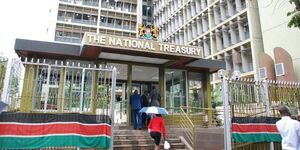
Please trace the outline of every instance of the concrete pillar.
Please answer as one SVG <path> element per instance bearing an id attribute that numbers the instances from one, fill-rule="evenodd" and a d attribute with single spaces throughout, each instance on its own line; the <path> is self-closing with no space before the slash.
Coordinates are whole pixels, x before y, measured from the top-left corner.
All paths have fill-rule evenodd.
<path id="1" fill-rule="evenodd" d="M 171 15 L 174 11 L 174 7 L 173 2 L 175 1 L 172 1 L 168 4 L 170 5 L 170 9 Z"/>
<path id="2" fill-rule="evenodd" d="M 208 56 L 211 54 L 210 51 L 209 39 L 210 41 L 209 37 L 204 37 L 203 43 L 204 55 L 204 56 Z"/>
<path id="3" fill-rule="evenodd" d="M 179 11 L 178 14 L 178 20 L 179 26 L 182 26 L 183 22 L 183 16 L 182 11 Z"/>
<path id="4" fill-rule="evenodd" d="M 215 38 L 216 34 L 212 32 L 210 35 L 210 41 L 211 45 L 210 43 L 211 49 L 211 54 L 213 54 L 217 52 L 216 43 L 216 36 Z"/>
<path id="5" fill-rule="evenodd" d="M 220 51 L 223 49 L 222 41 L 221 37 L 222 39 L 221 32 L 221 31 L 217 29 L 216 32 L 216 40 L 217 50 Z"/>
<path id="6" fill-rule="evenodd" d="M 190 24 L 188 24 L 187 30 L 188 28 L 188 33 L 187 38 L 188 36 L 188 42 L 192 40 L 192 25 Z"/>
<path id="7" fill-rule="evenodd" d="M 176 1 L 174 0 L 174 13 L 178 8 L 178 4 L 177 0 Z"/>
<path id="8" fill-rule="evenodd" d="M 220 23 L 220 16 L 219 12 L 220 10 L 219 6 L 215 5 L 214 8 L 214 20 L 216 25 Z"/>
<path id="9" fill-rule="evenodd" d="M 226 15 L 225 6 L 225 2 L 223 1 L 224 2 L 220 2 L 221 18 L 221 20 L 224 21 L 226 20 Z"/>
<path id="10" fill-rule="evenodd" d="M 225 58 L 224 58 L 226 66 L 226 70 L 232 70 L 233 69 L 231 63 L 232 65 L 232 55 L 229 55 L 227 51 L 224 55 L 225 55 Z"/>
<path id="11" fill-rule="evenodd" d="M 207 0 L 201 0 L 201 8 L 204 9 L 207 7 Z"/>
<path id="12" fill-rule="evenodd" d="M 228 12 L 229 16 L 233 16 L 234 14 L 233 1 L 231 0 L 227 0 L 227 4 Z"/>
<path id="13" fill-rule="evenodd" d="M 225 26 L 224 25 L 222 29 L 223 35 L 223 40 L 224 44 L 223 42 L 224 48 L 226 48 L 230 46 L 229 36 L 228 33 L 229 35 L 228 28 Z"/>
<path id="14" fill-rule="evenodd" d="M 247 48 L 246 50 L 245 46 L 242 46 L 240 47 L 241 51 L 242 65 L 242 71 L 244 72 L 248 72 L 249 70 L 248 61 L 249 63 L 247 56 Z"/>
<path id="15" fill-rule="evenodd" d="M 201 10 L 201 5 L 200 0 L 195 0 L 195 4 L 196 12 L 199 13 L 202 9 Z"/>
<path id="16" fill-rule="evenodd" d="M 241 0 L 235 0 L 236 7 L 236 11 L 239 12 L 242 10 L 242 5 Z"/>
<path id="17" fill-rule="evenodd" d="M 242 21 L 240 17 L 238 19 L 238 27 L 239 33 L 240 41 L 244 41 L 246 38 L 246 37 L 243 26 L 244 22 Z"/>
<path id="18" fill-rule="evenodd" d="M 184 38 L 183 31 L 181 29 L 179 32 L 179 44 L 183 45 L 184 43 Z"/>
<path id="19" fill-rule="evenodd" d="M 193 1 L 190 2 L 191 7 L 190 12 L 191 10 L 191 17 L 194 17 L 196 14 L 195 2 Z"/>
<path id="20" fill-rule="evenodd" d="M 233 70 L 236 71 L 240 71 L 239 64 L 239 62 L 237 62 L 237 57 L 240 55 L 237 50 L 233 49 L 232 52 L 232 54 L 234 58 L 232 59 L 233 63 Z"/>
<path id="21" fill-rule="evenodd" d="M 189 36 L 188 31 L 188 27 L 184 27 L 184 44 L 187 43 L 188 43 L 188 34 Z"/>
<path id="22" fill-rule="evenodd" d="M 191 8 L 189 3 L 186 7 L 187 19 L 188 21 L 191 17 L 191 13 L 190 10 Z"/>
<path id="23" fill-rule="evenodd" d="M 237 37 L 236 24 L 232 21 L 230 21 L 230 32 L 231 40 L 231 44 L 235 44 L 238 43 Z"/>
<path id="24" fill-rule="evenodd" d="M 178 16 L 177 12 L 174 17 L 175 25 L 175 30 L 179 27 Z"/>
<path id="25" fill-rule="evenodd" d="M 175 36 L 175 44 L 179 44 L 179 35 L 176 31 Z"/>
<path id="26" fill-rule="evenodd" d="M 203 32 L 209 31 L 208 30 L 208 23 L 207 16 L 208 15 L 204 14 L 202 16 L 202 22 Z"/>
<path id="27" fill-rule="evenodd" d="M 196 38 L 197 36 L 197 26 L 196 22 L 193 21 L 192 24 L 192 32 L 193 38 Z"/>
<path id="28" fill-rule="evenodd" d="M 197 17 L 196 21 L 197 25 L 197 33 L 199 37 L 203 32 L 202 25 L 202 18 L 201 17 Z"/>
<path id="29" fill-rule="evenodd" d="M 178 7 L 181 7 L 182 5 L 182 0 L 177 0 L 178 2 Z"/>
<path id="30" fill-rule="evenodd" d="M 169 20 L 168 25 L 168 34 L 172 33 L 171 32 L 171 24 Z"/>

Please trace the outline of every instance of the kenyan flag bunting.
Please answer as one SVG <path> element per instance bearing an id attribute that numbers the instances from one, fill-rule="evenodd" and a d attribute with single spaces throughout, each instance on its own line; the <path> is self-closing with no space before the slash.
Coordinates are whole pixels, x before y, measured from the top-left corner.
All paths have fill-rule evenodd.
<path id="1" fill-rule="evenodd" d="M 2 113 L 0 116 L 0 149 L 32 149 L 50 147 L 60 147 L 71 146 L 89 148 L 95 147 L 110 148 L 110 139 L 111 121 L 109 116 L 103 115 L 87 115 L 75 113 L 63 114 L 32 113 Z"/>
<path id="2" fill-rule="evenodd" d="M 234 117 L 232 120 L 232 135 L 235 142 L 281 142 L 281 137 L 276 127 L 276 121 L 280 120 L 280 118 L 268 117 Z"/>

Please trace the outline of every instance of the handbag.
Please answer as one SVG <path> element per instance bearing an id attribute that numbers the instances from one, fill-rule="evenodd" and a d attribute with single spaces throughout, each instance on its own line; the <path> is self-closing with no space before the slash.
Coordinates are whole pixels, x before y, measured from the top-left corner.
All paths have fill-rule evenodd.
<path id="1" fill-rule="evenodd" d="M 170 147 L 170 146 L 169 142 L 165 140 L 164 143 L 164 149 L 168 150 Z"/>

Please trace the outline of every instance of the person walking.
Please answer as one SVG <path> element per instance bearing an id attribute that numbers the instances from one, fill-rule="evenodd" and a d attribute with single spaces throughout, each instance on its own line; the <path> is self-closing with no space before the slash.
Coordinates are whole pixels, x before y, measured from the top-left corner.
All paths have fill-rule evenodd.
<path id="1" fill-rule="evenodd" d="M 160 145 L 159 147 L 160 143 L 161 137 L 162 134 L 165 141 L 166 139 L 166 130 L 164 120 L 161 116 L 160 114 L 156 114 L 154 118 L 151 119 L 148 127 L 150 134 L 150 136 L 154 139 L 155 145 L 155 150 L 160 150 Z"/>
<path id="2" fill-rule="evenodd" d="M 139 95 L 137 90 L 135 90 L 133 95 L 131 95 L 130 100 L 132 116 L 133 124 L 133 128 L 135 129 L 139 128 L 140 130 L 142 127 L 141 113 L 139 112 L 141 108 L 142 102 L 142 98 L 140 94 Z"/>
<path id="3" fill-rule="evenodd" d="M 295 120 L 291 119 L 291 114 L 289 108 L 285 106 L 279 106 L 279 108 L 278 109 L 282 117 L 281 120 L 280 120 L 276 122 L 276 126 L 282 138 L 282 149 L 285 150 L 300 150 L 300 122 Z"/>
<path id="4" fill-rule="evenodd" d="M 142 109 L 144 107 L 148 107 L 149 103 L 149 100 L 148 91 L 144 91 L 143 95 L 142 96 Z M 146 113 L 142 113 L 142 125 L 145 125 L 146 127 L 146 122 L 147 118 L 146 115 L 147 117 Z"/>
<path id="5" fill-rule="evenodd" d="M 155 106 L 159 107 L 160 105 L 160 101 L 161 97 L 159 92 L 154 85 L 153 87 L 152 85 L 152 89 L 149 95 L 149 97 L 151 100 L 150 106 Z"/>

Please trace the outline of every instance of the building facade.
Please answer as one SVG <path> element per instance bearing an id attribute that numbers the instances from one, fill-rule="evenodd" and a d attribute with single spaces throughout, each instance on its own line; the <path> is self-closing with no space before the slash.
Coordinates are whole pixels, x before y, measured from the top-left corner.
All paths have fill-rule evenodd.
<path id="1" fill-rule="evenodd" d="M 55 27 L 51 27 L 50 35 L 56 41 L 74 43 L 81 43 L 81 41 L 85 32 L 98 33 L 114 35 L 128 37 L 137 37 L 137 31 L 138 23 L 142 23 L 142 18 L 147 19 L 141 12 L 143 7 L 145 7 L 146 11 L 144 15 L 147 13 L 151 14 L 151 6 L 148 7 L 142 6 L 147 4 L 146 1 L 142 3 L 137 0 L 119 0 L 121 1 L 108 0 L 58 0 L 58 4 L 56 4 L 52 10 L 51 16 L 54 21 L 50 24 L 55 24 Z M 152 19 L 148 19 L 150 23 Z"/>
<path id="2" fill-rule="evenodd" d="M 226 68 L 229 72 L 240 71 L 242 77 L 258 77 L 258 53 L 263 51 L 263 46 L 260 25 L 259 13 L 257 0 L 250 1 L 242 0 L 175 0 L 171 1 L 157 0 L 154 3 L 154 22 L 159 28 L 159 40 L 161 41 L 180 44 L 186 44 L 196 46 L 203 47 L 205 59 L 222 60 L 226 62 Z M 212 81 L 217 81 L 218 77 L 215 75 L 211 76 Z"/>
<path id="3" fill-rule="evenodd" d="M 274 48 L 279 47 L 283 48 L 288 52 L 291 57 L 296 76 L 296 80 L 299 81 L 300 77 L 300 54 L 298 50 L 299 48 L 299 42 L 300 32 L 298 28 L 288 28 L 287 24 L 290 21 L 291 17 L 287 17 L 287 13 L 292 11 L 295 9 L 295 5 L 290 3 L 286 1 L 280 3 L 276 1 L 268 0 L 258 1 L 259 8 L 261 8 L 260 11 L 261 26 L 264 46 L 264 52 L 270 56 L 275 61 L 275 52 Z M 286 70 L 290 68 L 285 68 Z"/>

